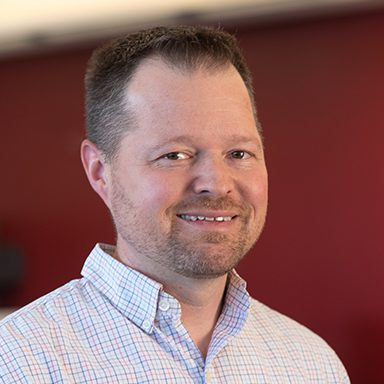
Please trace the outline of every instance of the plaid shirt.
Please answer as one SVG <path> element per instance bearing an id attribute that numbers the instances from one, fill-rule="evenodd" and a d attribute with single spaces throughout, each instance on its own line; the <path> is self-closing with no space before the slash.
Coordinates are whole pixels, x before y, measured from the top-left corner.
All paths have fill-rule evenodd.
<path id="1" fill-rule="evenodd" d="M 83 278 L 69 283 L 32 303 L 4 319 L 0 324 L 0 383 L 48 383 L 202 383 L 349 383 L 346 372 L 335 354 L 323 340 L 295 322 L 250 298 L 245 288 L 245 283 L 235 272 L 231 272 L 223 311 L 215 329 L 205 361 L 181 321 L 181 308 L 177 300 L 165 292 L 160 284 L 112 258 L 113 246 L 97 245 L 89 256 L 82 271 Z"/>

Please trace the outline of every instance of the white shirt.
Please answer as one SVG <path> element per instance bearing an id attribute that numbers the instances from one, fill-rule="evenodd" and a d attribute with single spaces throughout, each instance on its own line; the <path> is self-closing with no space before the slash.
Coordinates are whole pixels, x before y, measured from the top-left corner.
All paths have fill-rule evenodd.
<path id="1" fill-rule="evenodd" d="M 230 275 L 224 307 L 215 329 L 205 361 L 182 323 L 180 305 L 177 300 L 162 290 L 162 285 L 110 257 L 114 247 L 97 245 L 87 259 L 82 272 L 83 278 L 69 283 L 32 303 L 4 319 L 0 324 L 0 383 L 26 383 L 30 384 L 55 383 L 227 383 L 307 383 L 349 383 L 347 373 L 334 352 L 324 341 L 304 327 L 251 298 L 246 290 L 244 281 L 233 271 Z"/>

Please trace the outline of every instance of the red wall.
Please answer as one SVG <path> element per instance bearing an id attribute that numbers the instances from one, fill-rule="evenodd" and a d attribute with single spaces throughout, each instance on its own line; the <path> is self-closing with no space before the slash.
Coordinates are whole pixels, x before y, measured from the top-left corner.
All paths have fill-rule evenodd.
<path id="1" fill-rule="evenodd" d="M 335 348 L 347 367 L 353 383 L 383 383 L 384 377 L 381 367 L 384 355 L 384 239 L 382 227 L 384 220 L 384 107 L 384 13 L 255 28 L 238 28 L 237 33 L 254 74 L 256 98 L 265 132 L 270 179 L 270 205 L 269 218 L 263 237 L 238 270 L 249 280 L 249 289 L 254 296 L 305 324 L 321 335 Z M 82 171 L 78 154 L 83 131 L 83 100 L 82 77 L 90 49 L 82 49 L 0 61 L 0 159 L 1 163 L 0 220 L 6 241 L 21 246 L 26 256 L 26 276 L 21 285 L 0 299 L 2 305 L 21 305 L 78 276 L 85 257 L 96 241 L 113 242 L 113 232 L 107 211 L 88 185 Z"/>

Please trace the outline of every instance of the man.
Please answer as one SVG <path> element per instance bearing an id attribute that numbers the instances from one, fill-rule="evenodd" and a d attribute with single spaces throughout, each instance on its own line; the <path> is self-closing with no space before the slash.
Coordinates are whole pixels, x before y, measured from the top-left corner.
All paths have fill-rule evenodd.
<path id="1" fill-rule="evenodd" d="M 267 207 L 267 174 L 263 153 L 263 145 L 253 99 L 251 77 L 233 37 L 219 30 L 191 27 L 152 28 L 120 38 L 95 51 L 86 74 L 87 108 L 87 137 L 81 148 L 82 161 L 90 184 L 109 208 L 116 228 L 116 247 L 98 244 L 88 257 L 82 272 L 83 278 L 69 283 L 8 317 L 0 326 L 0 377 L 2 382 L 49 383 L 223 383 L 348 383 L 348 377 L 341 363 L 325 342 L 300 325 L 249 297 L 244 282 L 233 269 L 257 240 L 263 228 Z"/>

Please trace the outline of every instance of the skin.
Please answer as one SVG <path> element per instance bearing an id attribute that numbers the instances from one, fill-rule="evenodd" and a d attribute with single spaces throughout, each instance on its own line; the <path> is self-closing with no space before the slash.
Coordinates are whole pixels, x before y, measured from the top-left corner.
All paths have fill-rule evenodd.
<path id="1" fill-rule="evenodd" d="M 106 163 L 104 156 L 93 143 L 85 140 L 82 145 L 82 160 L 90 183 L 111 211 L 117 231 L 116 259 L 163 284 L 165 290 L 178 299 L 182 308 L 182 321 L 204 357 L 207 353 L 212 333 L 220 312 L 228 273 L 246 254 L 258 238 L 264 225 L 267 206 L 267 175 L 261 139 L 256 127 L 252 105 L 244 83 L 235 68 L 230 65 L 214 72 L 201 69 L 187 73 L 170 67 L 160 59 L 150 58 L 141 64 L 127 87 L 126 107 L 135 111 L 136 127 L 123 138 L 116 159 Z M 208 220 L 185 220 L 195 216 L 208 217 Z M 211 221 L 221 216 L 229 221 Z"/>

